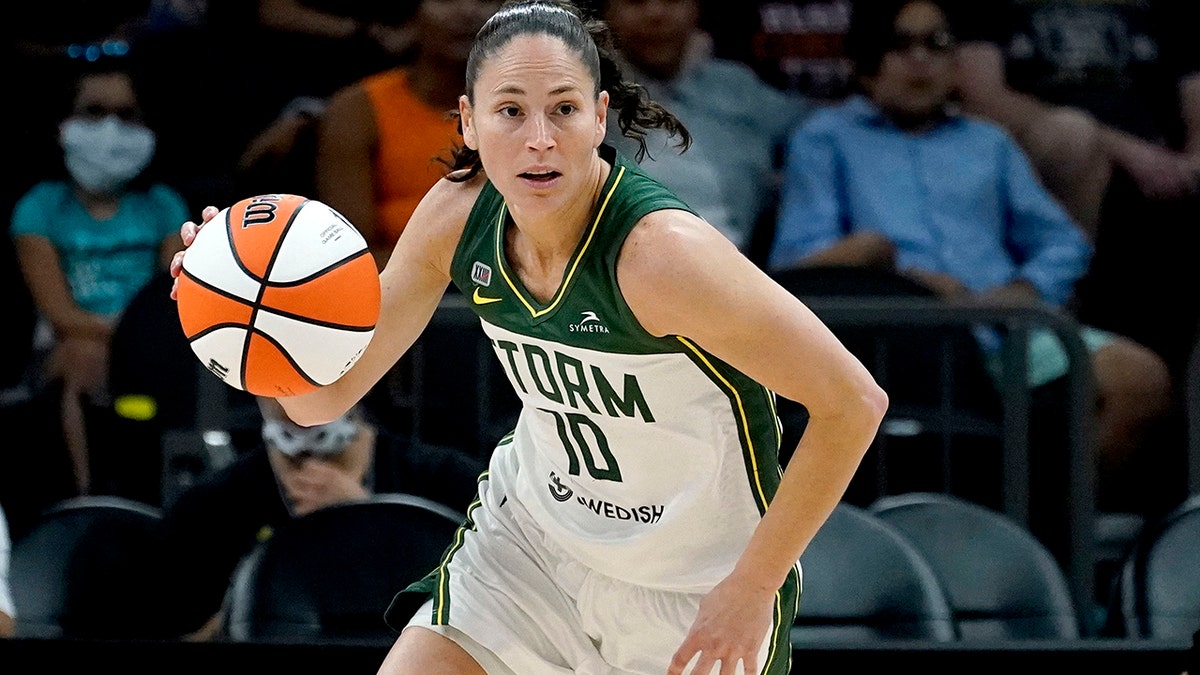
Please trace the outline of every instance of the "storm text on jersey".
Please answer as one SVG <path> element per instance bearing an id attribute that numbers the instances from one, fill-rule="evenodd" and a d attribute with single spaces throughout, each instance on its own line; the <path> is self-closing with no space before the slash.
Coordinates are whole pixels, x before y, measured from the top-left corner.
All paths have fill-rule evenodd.
<path id="1" fill-rule="evenodd" d="M 636 377 L 630 373 L 607 374 L 598 366 L 585 363 L 578 358 L 530 344 L 520 344 L 504 340 L 493 340 L 493 345 L 510 378 L 521 391 L 528 394 L 531 386 L 549 401 L 594 414 L 629 418 L 638 416 L 647 424 L 655 420 Z"/>

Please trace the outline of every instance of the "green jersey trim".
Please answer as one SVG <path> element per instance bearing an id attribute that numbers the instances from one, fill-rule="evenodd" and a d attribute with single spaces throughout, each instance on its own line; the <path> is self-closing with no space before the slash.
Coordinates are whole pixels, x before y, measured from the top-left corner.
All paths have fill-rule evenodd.
<path id="1" fill-rule="evenodd" d="M 790 637 L 790 630 L 798 613 L 801 593 L 800 575 L 797 566 L 792 566 L 783 585 L 775 593 L 774 628 L 771 646 L 766 663 L 761 671 L 765 675 L 785 675 L 791 671 L 792 659 L 792 647 Z"/>
<path id="2" fill-rule="evenodd" d="M 448 625 L 451 606 L 449 592 L 449 578 L 448 565 L 454 554 L 463 546 L 466 530 L 474 530 L 476 526 L 474 521 L 473 512 L 483 504 L 477 496 L 468 508 L 466 522 L 456 530 L 452 543 L 447 549 L 436 571 L 437 578 L 436 593 L 433 604 L 433 625 Z"/>
<path id="3" fill-rule="evenodd" d="M 759 465 L 759 453 L 752 436 L 746 405 L 740 389 L 729 381 L 712 362 L 706 353 L 688 339 L 681 336 L 675 338 L 692 353 L 693 361 L 703 366 L 711 375 L 727 392 L 733 402 L 744 449 L 748 462 L 748 468 L 756 502 L 761 514 L 765 512 L 778 485 L 778 474 L 775 481 L 770 487 L 770 495 L 764 486 L 762 472 Z M 773 412 L 773 401 L 768 394 L 768 403 Z"/>
<path id="4" fill-rule="evenodd" d="M 447 548 L 437 568 L 429 573 L 425 578 L 409 586 L 405 592 L 425 592 L 433 596 L 432 620 L 433 625 L 448 625 L 448 618 L 451 606 L 449 592 L 449 576 L 448 566 L 454 555 L 463 545 L 467 531 L 477 529 L 473 512 L 483 504 L 478 491 L 477 496 L 468 507 L 466 520 L 456 531 L 451 544 Z M 498 446 L 507 444 L 512 442 L 514 434 L 510 432 L 499 441 Z M 476 481 L 481 484 L 489 479 L 490 471 L 485 470 Z"/>

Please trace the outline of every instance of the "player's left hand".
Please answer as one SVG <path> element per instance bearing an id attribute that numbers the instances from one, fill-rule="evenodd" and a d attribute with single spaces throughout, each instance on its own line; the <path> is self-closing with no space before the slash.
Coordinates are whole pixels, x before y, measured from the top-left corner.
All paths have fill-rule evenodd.
<path id="1" fill-rule="evenodd" d="M 757 586 L 747 579 L 731 575 L 716 586 L 702 599 L 697 616 L 682 644 L 674 655 L 667 675 L 683 675 L 688 672 L 700 675 L 734 675 L 758 673 L 761 666 L 758 662 L 759 651 L 772 624 L 776 589 Z M 694 658 L 695 664 L 690 671 L 685 669 Z M 738 660 L 742 661 L 742 670 L 738 670 Z M 719 670 L 713 669 L 719 660 Z"/>

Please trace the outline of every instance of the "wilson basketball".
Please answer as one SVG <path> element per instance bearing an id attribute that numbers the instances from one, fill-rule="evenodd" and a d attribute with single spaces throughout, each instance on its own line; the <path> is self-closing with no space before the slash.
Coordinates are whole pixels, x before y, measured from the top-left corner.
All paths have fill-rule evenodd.
<path id="1" fill-rule="evenodd" d="M 225 209 L 201 228 L 185 255 L 177 293 L 179 319 L 191 348 L 205 367 L 230 385 L 253 394 L 271 397 L 303 394 L 334 382 L 352 366 L 371 340 L 380 311 L 381 293 L 376 264 L 362 235 L 341 214 L 323 203 L 297 195 L 271 194 L 244 199 Z"/>

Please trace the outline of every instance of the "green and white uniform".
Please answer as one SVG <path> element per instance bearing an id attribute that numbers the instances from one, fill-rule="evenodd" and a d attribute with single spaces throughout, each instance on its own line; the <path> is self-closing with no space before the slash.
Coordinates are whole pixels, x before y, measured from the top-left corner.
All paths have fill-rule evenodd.
<path id="1" fill-rule="evenodd" d="M 515 429 L 497 449 L 477 507 L 447 555 L 447 560 L 420 588 L 433 591 L 433 623 L 459 626 L 455 563 L 474 537 L 488 534 L 479 511 L 510 510 L 518 514 L 519 548 L 543 547 L 559 560 L 618 585 L 698 598 L 729 574 L 780 483 L 779 432 L 773 393 L 682 336 L 655 337 L 643 329 L 623 299 L 617 281 L 617 262 L 625 237 L 642 217 L 659 209 L 691 209 L 632 163 L 602 150 L 615 163 L 600 196 L 595 216 L 584 233 L 555 296 L 545 303 L 533 299 L 507 264 L 504 253 L 505 230 L 512 224 L 503 198 L 489 182 L 483 188 L 470 215 L 452 263 L 452 279 L 473 308 L 523 406 Z M 778 595 L 775 635 L 769 637 L 768 651 L 780 651 L 794 617 L 799 590 L 798 566 Z M 674 644 L 658 644 L 660 662 L 645 666 L 662 672 L 693 619 L 695 606 L 668 620 L 684 624 Z M 572 574 L 556 568 L 544 571 L 551 581 L 571 578 Z M 785 672 L 789 652 L 777 655 L 773 672 Z M 472 565 L 461 570 L 474 577 L 481 572 Z"/>

